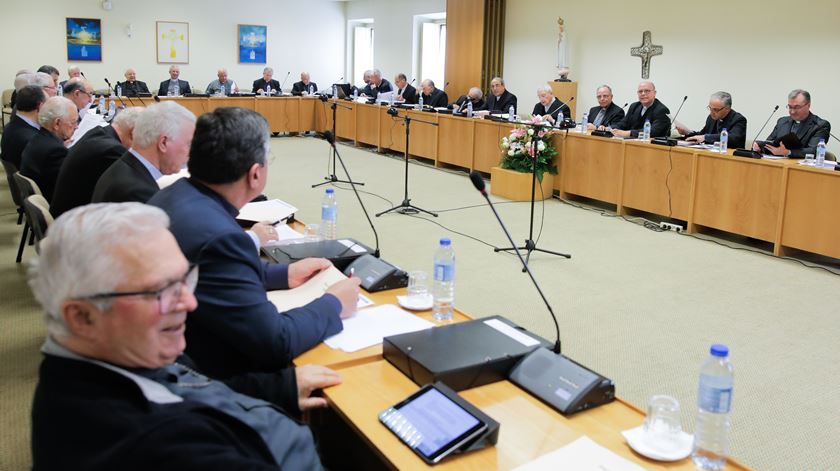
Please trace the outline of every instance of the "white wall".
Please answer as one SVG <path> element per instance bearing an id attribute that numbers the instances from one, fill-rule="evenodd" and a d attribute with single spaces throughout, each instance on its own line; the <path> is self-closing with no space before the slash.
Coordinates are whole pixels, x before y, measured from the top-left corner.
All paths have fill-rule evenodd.
<path id="1" fill-rule="evenodd" d="M 578 115 L 597 104 L 594 96 L 596 87 L 603 82 L 612 85 L 617 104 L 636 101 L 635 89 L 640 79 L 641 59 L 629 55 L 631 47 L 640 45 L 643 31 L 651 30 L 653 43 L 664 46 L 664 55 L 652 58 L 651 77 L 657 86 L 658 98 L 675 112 L 683 96 L 689 97 L 678 119 L 696 129 L 701 128 L 707 115 L 708 96 L 719 89 L 733 94 L 733 108 L 748 118 L 748 141 L 757 132 L 775 105 L 781 106 L 775 117 L 784 116 L 787 92 L 796 88 L 804 88 L 812 93 L 812 112 L 832 122 L 840 131 L 840 102 L 837 91 L 837 78 L 840 74 L 840 61 L 836 60 L 840 44 L 840 3 L 835 0 L 809 0 L 797 3 L 784 0 L 711 0 L 699 3 L 679 2 L 627 2 L 620 0 L 605 0 L 596 4 L 565 0 L 516 0 L 507 2 L 505 41 L 505 77 L 508 87 L 528 111 L 536 101 L 536 88 L 555 77 L 557 17 L 564 17 L 570 42 L 571 79 L 578 82 Z M 775 119 L 762 134 L 769 134 Z M 834 141 L 829 147 L 840 148 Z"/>
<path id="2" fill-rule="evenodd" d="M 68 66 L 65 43 L 65 17 L 101 18 L 103 31 L 103 59 L 101 63 L 77 63 L 96 89 L 107 87 L 102 77 L 120 81 L 127 66 L 136 68 L 138 79 L 146 82 L 150 89 L 157 90 L 160 82 L 168 78 L 168 64 L 156 64 L 155 22 L 159 20 L 190 22 L 190 64 L 181 64 L 181 78 L 202 89 L 215 78 L 218 67 L 227 67 L 230 77 L 241 86 L 250 84 L 261 75 L 264 64 L 238 64 L 237 24 L 268 25 L 267 64 L 275 69 L 275 79 L 282 82 L 287 72 L 292 72 L 285 89 L 298 80 L 300 71 L 309 70 L 313 80 L 321 86 L 343 75 L 344 63 L 345 3 L 325 0 L 294 1 L 276 0 L 248 4 L 223 0 L 188 1 L 146 0 L 139 1 L 112 0 L 114 7 L 110 12 L 101 9 L 99 0 L 44 0 L 37 2 L 4 0 L 0 6 L 0 29 L 3 33 L 4 44 L 0 69 L 0 88 L 12 88 L 15 71 L 24 68 L 36 69 L 43 64 L 57 66 L 65 79 Z M 130 22 L 133 26 L 133 38 L 126 36 L 125 27 Z"/>
<path id="3" fill-rule="evenodd" d="M 446 12 L 446 0 L 419 0 L 415 1 L 403 0 L 354 0 L 347 3 L 346 13 L 348 20 L 367 18 L 373 18 L 375 31 L 374 36 L 374 66 L 382 71 L 384 77 L 391 81 L 396 74 L 401 72 L 412 78 L 412 56 L 414 36 L 413 31 L 414 15 L 421 15 L 442 12 Z M 362 83 L 362 77 L 352 77 L 350 81 L 357 84 Z M 415 86 L 422 79 L 418 78 Z"/>

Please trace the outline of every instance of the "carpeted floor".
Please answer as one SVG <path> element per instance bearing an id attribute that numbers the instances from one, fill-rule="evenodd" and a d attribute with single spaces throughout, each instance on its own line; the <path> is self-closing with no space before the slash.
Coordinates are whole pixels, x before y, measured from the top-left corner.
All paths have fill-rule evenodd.
<path id="1" fill-rule="evenodd" d="M 657 232 L 589 206 L 578 207 L 555 200 L 537 204 L 535 215 L 540 247 L 572 254 L 571 260 L 535 253 L 531 267 L 561 321 L 564 353 L 615 381 L 619 395 L 642 407 L 649 396 L 659 393 L 671 394 L 681 401 L 684 428 L 692 431 L 698 371 L 712 342 L 729 344 L 736 373 L 731 455 L 759 470 L 840 469 L 840 400 L 837 393 L 840 374 L 840 326 L 836 299 L 840 278 L 826 270 L 762 254 L 746 240 L 716 233 L 711 242 L 669 232 Z M 491 213 L 465 175 L 411 163 L 410 194 L 414 205 L 441 213 L 438 218 L 389 214 L 373 220 L 379 232 L 383 258 L 406 269 L 430 269 L 438 237 L 451 236 L 457 255 L 456 305 L 474 316 L 502 314 L 550 340 L 555 330 L 541 301 L 513 255 L 493 253 L 492 246 L 509 246 Z M 0 192 L 0 374 L 0 407 L 4 425 L 0 430 L 0 469 L 24 469 L 30 466 L 28 417 L 43 332 L 40 314 L 25 285 L 23 268 L 13 263 L 20 231 L 3 177 Z M 327 175 L 328 146 L 312 138 L 284 137 L 271 140 L 273 157 L 266 194 L 296 204 L 302 221 L 317 221 L 322 190 L 309 188 Z M 403 161 L 350 146 L 338 146 L 355 180 L 365 182 L 363 198 L 371 215 L 403 200 Z M 339 184 L 339 234 L 373 244 L 373 236 L 351 192 Z M 498 209 L 519 244 L 528 234 L 529 204 L 499 200 Z M 802 255 L 838 272 L 839 262 Z M 27 260 L 35 256 L 31 246 L 24 255 Z"/>

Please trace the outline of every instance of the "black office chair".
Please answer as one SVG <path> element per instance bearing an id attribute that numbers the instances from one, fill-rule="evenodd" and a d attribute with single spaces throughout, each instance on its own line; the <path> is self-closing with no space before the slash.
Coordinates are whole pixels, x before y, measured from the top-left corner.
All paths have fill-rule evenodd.
<path id="1" fill-rule="evenodd" d="M 21 201 L 25 201 L 29 196 L 36 195 L 42 195 L 40 188 L 35 181 L 28 177 L 21 175 L 19 171 L 14 173 L 14 179 L 18 188 L 18 194 Z M 30 244 L 34 243 L 34 233 L 30 231 L 30 225 L 27 218 L 24 225 L 24 229 L 22 234 L 16 259 L 16 263 L 21 263 L 23 250 L 28 236 L 30 236 Z"/>
<path id="2" fill-rule="evenodd" d="M 52 224 L 54 220 L 50 212 L 49 204 L 43 196 L 39 194 L 35 194 L 28 197 L 24 202 L 24 208 L 28 222 L 32 230 L 34 237 L 36 253 L 40 254 L 40 249 L 39 244 L 46 236 L 48 228 Z"/>
<path id="3" fill-rule="evenodd" d="M 13 163 L 0 159 L 6 174 L 8 184 L 12 199 L 17 208 L 18 216 L 17 224 L 20 225 L 23 221 L 23 213 L 22 200 L 20 200 L 20 196 L 18 188 L 13 175 L 18 172 L 19 169 Z"/>

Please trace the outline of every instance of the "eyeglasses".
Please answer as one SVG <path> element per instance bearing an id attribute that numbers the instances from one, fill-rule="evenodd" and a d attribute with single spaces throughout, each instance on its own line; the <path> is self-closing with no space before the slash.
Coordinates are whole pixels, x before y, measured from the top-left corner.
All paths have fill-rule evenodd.
<path id="1" fill-rule="evenodd" d="M 648 89 L 641 89 L 636 92 L 639 94 L 644 94 L 653 93 L 654 90 Z"/>
<path id="2" fill-rule="evenodd" d="M 711 112 L 718 113 L 727 108 L 725 107 L 717 108 L 713 108 L 709 106 L 707 106 L 707 109 L 711 111 Z"/>
<path id="3" fill-rule="evenodd" d="M 807 103 L 803 104 L 790 106 L 792 105 L 786 105 L 787 109 L 795 111 L 797 111 L 805 107 L 810 105 L 810 103 Z"/>
<path id="4" fill-rule="evenodd" d="M 106 299 L 118 297 L 137 296 L 157 299 L 159 306 L 159 313 L 164 314 L 169 313 L 171 308 L 183 297 L 185 288 L 187 293 L 192 294 L 195 290 L 198 279 L 198 264 L 190 264 L 187 273 L 180 279 L 171 282 L 162 288 L 157 290 L 128 292 L 119 292 L 105 293 L 82 297 L 78 299 L 93 300 Z"/>

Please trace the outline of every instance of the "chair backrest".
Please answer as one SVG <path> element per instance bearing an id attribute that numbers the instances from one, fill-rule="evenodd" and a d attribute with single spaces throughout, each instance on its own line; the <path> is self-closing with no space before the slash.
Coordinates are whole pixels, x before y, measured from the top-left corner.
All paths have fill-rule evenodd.
<path id="1" fill-rule="evenodd" d="M 43 195 L 37 183 L 30 178 L 23 175 L 18 171 L 14 173 L 14 178 L 17 185 L 20 199 L 23 203 L 29 196 L 36 195 Z"/>
<path id="2" fill-rule="evenodd" d="M 8 184 L 12 197 L 13 201 L 18 208 L 22 208 L 22 201 L 18 187 L 16 182 L 14 176 L 18 171 L 17 167 L 11 162 L 4 160 L 0 159 L 6 174 Z"/>
<path id="3" fill-rule="evenodd" d="M 830 161 L 837 161 L 836 155 L 833 153 L 829 151 L 826 151 L 825 158 L 825 160 Z"/>
<path id="4" fill-rule="evenodd" d="M 7 89 L 2 92 L 2 108 L 6 108 L 11 106 L 11 98 L 14 91 L 14 89 Z"/>
<path id="5" fill-rule="evenodd" d="M 43 196 L 39 194 L 34 194 L 25 199 L 24 204 L 24 210 L 35 239 L 35 244 L 36 252 L 40 254 L 39 246 L 39 242 L 46 237 L 47 231 L 49 227 L 54 221 L 49 209 L 49 204 Z"/>

